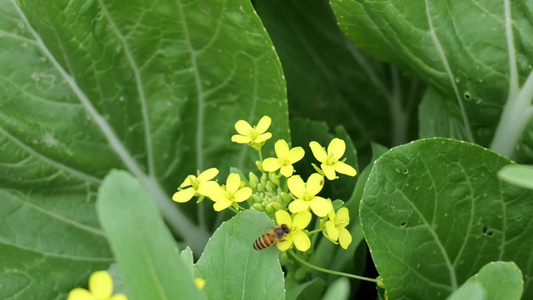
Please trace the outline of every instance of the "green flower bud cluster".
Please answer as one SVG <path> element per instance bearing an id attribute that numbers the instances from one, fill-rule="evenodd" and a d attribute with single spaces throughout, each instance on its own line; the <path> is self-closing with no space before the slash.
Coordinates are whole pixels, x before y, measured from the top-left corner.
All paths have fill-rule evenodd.
<path id="1" fill-rule="evenodd" d="M 268 214 L 273 214 L 279 210 L 285 209 L 292 199 L 290 194 L 283 192 L 280 185 L 280 178 L 274 173 L 262 173 L 260 180 L 254 173 L 250 172 L 249 177 L 249 185 L 253 192 L 251 198 L 253 202 L 251 209 L 265 212 Z"/>

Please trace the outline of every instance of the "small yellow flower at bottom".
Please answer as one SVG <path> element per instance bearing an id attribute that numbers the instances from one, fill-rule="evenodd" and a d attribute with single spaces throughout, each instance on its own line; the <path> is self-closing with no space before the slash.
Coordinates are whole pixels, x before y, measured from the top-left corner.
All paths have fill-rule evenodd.
<path id="1" fill-rule="evenodd" d="M 337 215 L 333 210 L 328 214 L 329 220 L 326 222 L 324 234 L 327 238 L 336 243 L 338 240 L 342 248 L 347 249 L 352 241 L 352 237 L 349 231 L 345 228 L 349 223 L 349 211 L 346 207 L 342 207 L 337 211 Z"/>
<path id="2" fill-rule="evenodd" d="M 203 290 L 205 288 L 205 284 L 206 284 L 204 279 L 200 277 L 198 277 L 194 279 L 194 282 L 198 290 Z"/>
<path id="3" fill-rule="evenodd" d="M 128 298 L 123 294 L 117 294 L 112 296 L 113 286 L 112 278 L 107 271 L 96 271 L 90 276 L 89 281 L 89 290 L 78 288 L 73 289 L 69 294 L 67 300 L 127 300 Z"/>
<path id="4" fill-rule="evenodd" d="M 275 215 L 277 224 L 280 225 L 285 224 L 289 228 L 289 232 L 285 238 L 285 240 L 276 244 L 279 250 L 284 251 L 288 250 L 292 245 L 293 243 L 299 251 L 305 252 L 310 248 L 311 244 L 310 240 L 308 236 L 304 230 L 309 224 L 312 218 L 312 214 L 308 211 L 303 211 L 292 215 L 292 219 L 289 213 L 283 210 L 278 210 Z"/>
<path id="5" fill-rule="evenodd" d="M 215 211 L 221 211 L 227 208 L 236 203 L 242 202 L 248 199 L 252 194 L 252 189 L 248 187 L 240 187 L 241 183 L 239 174 L 233 173 L 228 176 L 225 187 L 220 187 L 210 193 L 210 198 L 215 202 L 214 207 Z"/>

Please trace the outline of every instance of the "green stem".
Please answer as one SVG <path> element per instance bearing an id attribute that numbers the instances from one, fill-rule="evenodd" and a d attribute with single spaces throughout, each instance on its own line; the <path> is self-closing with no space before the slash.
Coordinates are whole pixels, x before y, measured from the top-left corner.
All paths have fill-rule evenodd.
<path id="1" fill-rule="evenodd" d="M 309 235 L 317 233 L 322 231 L 322 230 L 321 228 L 317 228 L 317 229 L 307 232 L 307 235 Z"/>
<path id="2" fill-rule="evenodd" d="M 260 159 L 261 163 L 263 162 L 262 153 L 261 149 L 258 149 L 259 157 L 259 161 Z"/>
<path id="3" fill-rule="evenodd" d="M 355 279 L 369 281 L 377 284 L 378 280 L 373 278 L 369 278 L 352 274 L 336 271 L 322 268 L 311 264 L 307 262 L 301 258 L 291 250 L 288 251 L 288 253 L 299 262 L 304 265 L 308 267 L 322 272 L 340 276 L 343 276 Z"/>

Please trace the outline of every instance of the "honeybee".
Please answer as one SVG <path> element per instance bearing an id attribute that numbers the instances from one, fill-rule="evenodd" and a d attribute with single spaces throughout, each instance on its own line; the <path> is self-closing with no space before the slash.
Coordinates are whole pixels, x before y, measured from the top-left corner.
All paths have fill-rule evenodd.
<path id="1" fill-rule="evenodd" d="M 253 246 L 254 250 L 261 250 L 266 248 L 277 243 L 278 242 L 282 242 L 290 231 L 287 225 L 283 224 L 281 225 L 272 227 L 269 231 L 264 234 L 254 241 Z"/>

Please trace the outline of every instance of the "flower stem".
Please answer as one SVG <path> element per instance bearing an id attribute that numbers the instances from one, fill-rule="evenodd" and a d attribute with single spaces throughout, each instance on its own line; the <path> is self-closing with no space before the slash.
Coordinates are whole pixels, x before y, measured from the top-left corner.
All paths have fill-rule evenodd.
<path id="1" fill-rule="evenodd" d="M 307 235 L 309 235 L 317 233 L 322 231 L 322 230 L 321 228 L 317 228 L 317 229 L 307 232 Z"/>
<path id="2" fill-rule="evenodd" d="M 379 280 L 373 278 L 369 278 L 352 274 L 336 271 L 322 268 L 311 264 L 307 262 L 301 258 L 291 250 L 288 251 L 288 253 L 299 262 L 304 265 L 308 267 L 322 272 L 340 276 L 343 276 L 355 279 L 368 281 L 371 282 L 377 283 L 378 281 Z"/>
<path id="3" fill-rule="evenodd" d="M 262 164 L 263 161 L 262 153 L 261 149 L 258 149 L 259 157 L 259 162 L 260 160 Z"/>

